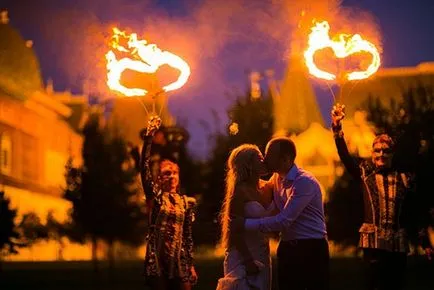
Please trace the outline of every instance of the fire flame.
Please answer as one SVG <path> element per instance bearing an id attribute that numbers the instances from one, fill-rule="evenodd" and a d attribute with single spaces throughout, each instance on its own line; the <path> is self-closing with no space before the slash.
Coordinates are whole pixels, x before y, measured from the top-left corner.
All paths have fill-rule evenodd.
<path id="1" fill-rule="evenodd" d="M 328 22 L 326 21 L 317 24 L 313 27 L 309 37 L 309 47 L 304 53 L 305 61 L 310 73 L 316 77 L 327 80 L 336 80 L 336 75 L 322 70 L 317 67 L 314 61 L 314 54 L 319 50 L 330 47 L 337 58 L 344 58 L 352 54 L 359 52 L 364 52 L 372 54 L 372 62 L 365 71 L 356 71 L 348 73 L 344 76 L 348 80 L 359 80 L 367 78 L 374 74 L 380 66 L 381 62 L 379 53 L 375 45 L 368 41 L 363 39 L 359 34 L 356 34 L 351 37 L 345 34 L 340 34 L 337 36 L 337 40 L 330 39 L 329 34 L 330 27 Z"/>
<path id="2" fill-rule="evenodd" d="M 172 91 L 180 88 L 185 85 L 190 75 L 190 67 L 183 59 L 176 55 L 167 51 L 162 51 L 154 44 L 150 44 L 145 40 L 138 40 L 136 32 L 129 35 L 114 27 L 112 40 L 110 44 L 112 48 L 106 55 L 107 65 L 107 84 L 110 89 L 129 97 L 136 96 L 143 96 L 147 94 L 147 90 L 139 88 L 128 88 L 120 84 L 120 79 L 123 72 L 127 69 L 133 70 L 142 73 L 156 73 L 160 66 L 166 64 L 180 71 L 180 75 L 176 81 L 163 87 L 163 91 Z M 117 60 L 114 50 L 124 53 L 130 54 L 131 58 L 127 57 Z M 127 40 L 126 47 L 122 46 L 119 42 L 123 39 Z"/>

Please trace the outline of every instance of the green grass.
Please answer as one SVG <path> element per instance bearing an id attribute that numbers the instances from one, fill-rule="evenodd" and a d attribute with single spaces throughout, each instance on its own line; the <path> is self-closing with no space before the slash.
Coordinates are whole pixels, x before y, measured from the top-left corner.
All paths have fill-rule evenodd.
<path id="1" fill-rule="evenodd" d="M 52 262 L 4 263 L 0 280 L 0 290 L 28 289 L 59 290 L 85 289 L 124 290 L 145 289 L 141 275 L 142 271 L 142 261 L 133 262 L 118 262 L 115 266 L 115 277 L 108 278 L 107 264 L 101 263 L 100 275 L 94 275 L 91 262 Z M 356 258 L 333 258 L 331 262 L 331 289 L 339 289 L 352 290 L 363 289 L 363 266 L 360 260 Z M 423 290 L 434 289 L 434 264 L 420 259 L 410 258 L 407 272 L 408 280 L 408 289 L 418 289 Z M 217 279 L 222 276 L 222 259 L 202 259 L 197 261 L 197 269 L 200 277 L 198 284 L 194 289 L 210 290 L 215 288 Z"/>

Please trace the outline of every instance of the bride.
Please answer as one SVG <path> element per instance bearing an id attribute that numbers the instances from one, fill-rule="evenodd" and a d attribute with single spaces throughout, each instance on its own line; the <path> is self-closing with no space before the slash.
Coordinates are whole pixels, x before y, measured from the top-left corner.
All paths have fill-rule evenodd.
<path id="1" fill-rule="evenodd" d="M 271 290 L 271 261 L 268 236 L 260 232 L 241 232 L 231 231 L 230 223 L 231 217 L 241 216 L 247 218 L 260 218 L 277 214 L 273 199 L 272 188 L 260 181 L 260 176 L 267 173 L 262 154 L 256 145 L 244 144 L 234 149 L 231 153 L 227 163 L 226 193 L 221 213 L 222 237 L 222 244 L 225 249 L 224 270 L 224 277 L 218 280 L 217 290 Z"/>

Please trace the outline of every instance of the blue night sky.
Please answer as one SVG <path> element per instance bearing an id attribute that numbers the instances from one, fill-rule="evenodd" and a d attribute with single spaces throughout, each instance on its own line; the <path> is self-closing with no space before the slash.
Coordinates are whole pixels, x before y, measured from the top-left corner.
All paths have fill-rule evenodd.
<path id="1" fill-rule="evenodd" d="M 170 96 L 169 110 L 181 120 L 187 120 L 187 126 L 192 135 L 189 146 L 194 155 L 204 157 L 209 149 L 207 134 L 216 130 L 223 130 L 227 120 L 225 108 L 231 103 L 227 93 L 245 90 L 248 83 L 246 71 L 274 69 L 278 78 L 282 77 L 285 67 L 292 20 L 291 15 L 284 15 L 281 9 L 269 3 L 283 2 L 278 0 L 249 1 L 245 0 L 140 0 L 40 0 L 1 0 L 0 9 L 8 8 L 12 26 L 19 29 L 24 38 L 33 40 L 35 50 L 39 58 L 44 79 L 53 78 L 56 90 L 70 89 L 80 94 L 84 79 L 89 81 L 94 88 L 95 93 L 103 93 L 104 72 L 103 57 L 109 28 L 115 24 L 148 37 L 161 48 L 178 54 L 190 63 L 192 70 L 190 82 L 182 89 Z M 431 24 L 434 13 L 434 0 L 347 0 L 342 2 L 341 6 L 369 13 L 375 21 L 381 36 L 383 67 L 411 66 L 428 61 L 434 61 L 434 35 Z M 329 95 L 320 92 L 318 99 L 326 121 L 331 102 Z M 294 0 L 290 3 L 338 2 L 330 0 Z M 216 111 L 220 119 L 220 125 L 216 125 L 211 109 Z M 203 127 L 202 119 L 211 125 Z"/>

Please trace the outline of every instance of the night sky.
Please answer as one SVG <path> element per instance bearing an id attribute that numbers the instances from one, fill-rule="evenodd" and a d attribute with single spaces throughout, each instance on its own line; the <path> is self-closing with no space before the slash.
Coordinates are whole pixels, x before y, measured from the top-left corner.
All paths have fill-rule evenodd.
<path id="1" fill-rule="evenodd" d="M 44 79 L 53 78 L 56 90 L 70 89 L 80 94 L 84 80 L 90 82 L 95 94 L 104 94 L 104 55 L 109 29 L 115 24 L 143 35 L 163 49 L 181 55 L 190 65 L 193 71 L 189 83 L 183 88 L 170 96 L 169 109 L 182 123 L 186 123 L 192 135 L 189 146 L 194 155 L 204 157 L 209 149 L 207 134 L 216 130 L 223 130 L 227 120 L 225 109 L 230 102 L 230 96 L 247 88 L 247 71 L 254 70 L 274 69 L 278 78 L 282 78 L 287 58 L 292 18 L 270 3 L 282 2 L 278 0 L 249 1 L 245 0 L 162 0 L 158 1 L 134 0 L 62 0 L 1 0 L 0 7 L 8 9 L 12 25 L 20 31 L 24 38 L 33 40 L 35 50 L 39 58 Z M 434 37 L 432 19 L 434 12 L 434 0 L 348 0 L 342 1 L 342 7 L 369 13 L 376 24 L 381 38 L 383 67 L 410 66 L 429 61 L 434 61 Z M 331 101 L 329 94 L 319 93 L 318 99 L 326 121 Z M 308 0 L 303 3 L 338 2 L 330 0 Z M 215 117 L 210 110 L 215 110 L 220 120 L 220 125 L 214 125 Z M 295 0 L 291 3 L 304 1 Z M 359 24 L 356 19 L 353 24 Z M 206 126 L 203 121 L 211 125 Z"/>

